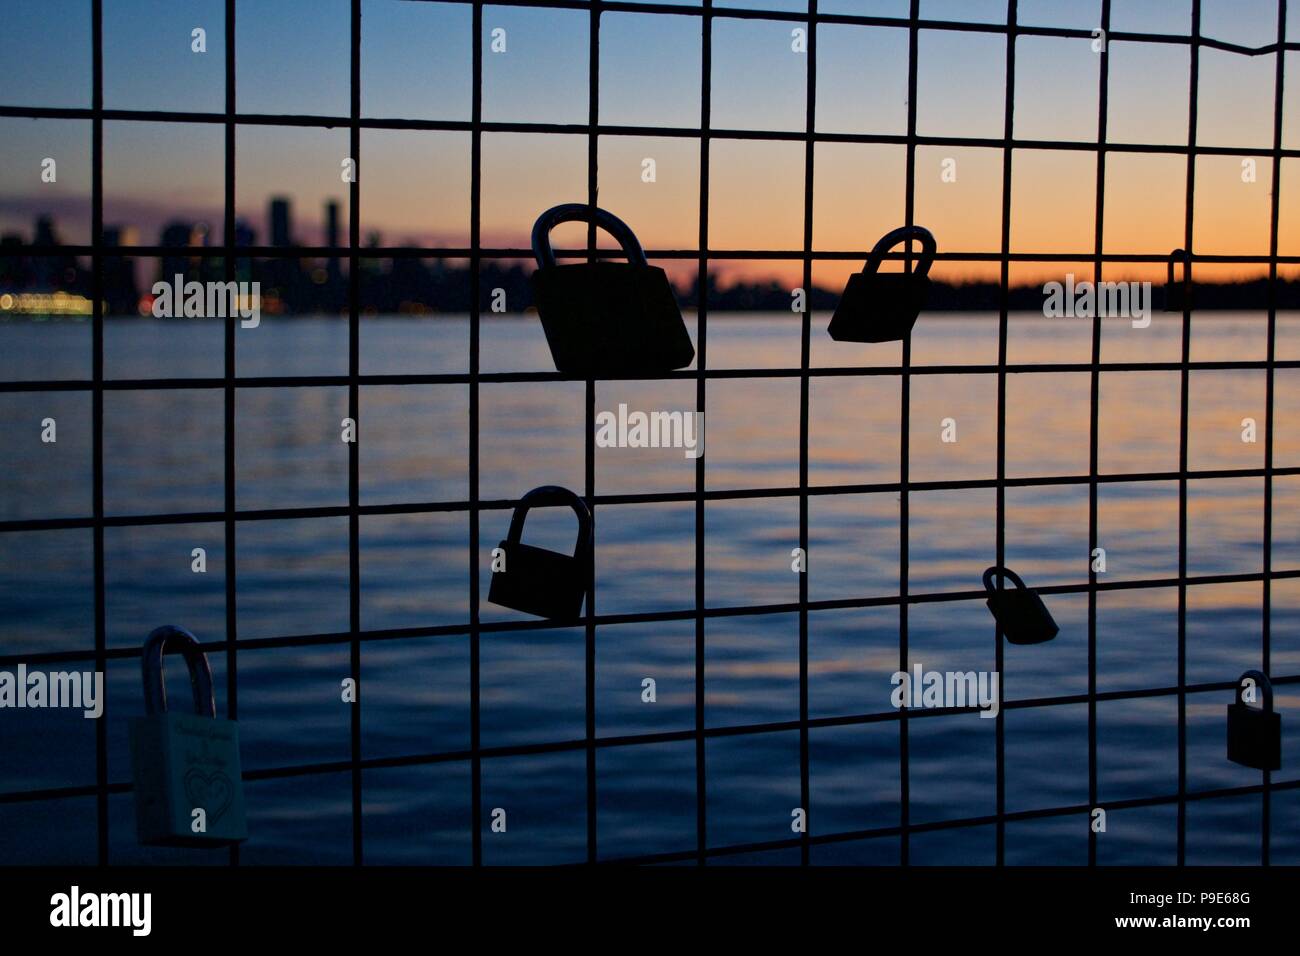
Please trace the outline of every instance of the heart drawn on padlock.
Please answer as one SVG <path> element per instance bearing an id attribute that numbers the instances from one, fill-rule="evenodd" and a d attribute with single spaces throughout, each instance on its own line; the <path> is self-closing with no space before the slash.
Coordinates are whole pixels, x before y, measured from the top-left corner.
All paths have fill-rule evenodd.
<path id="1" fill-rule="evenodd" d="M 216 771 L 207 775 L 197 768 L 191 768 L 185 775 L 184 780 L 185 790 L 192 807 L 201 807 L 207 811 L 211 822 L 219 819 L 229 807 L 233 799 L 234 789 L 231 780 L 224 772 Z"/>

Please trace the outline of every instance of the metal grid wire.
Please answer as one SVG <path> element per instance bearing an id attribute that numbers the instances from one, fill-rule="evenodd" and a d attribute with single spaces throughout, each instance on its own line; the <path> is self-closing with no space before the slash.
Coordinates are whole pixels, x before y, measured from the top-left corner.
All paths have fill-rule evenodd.
<path id="1" fill-rule="evenodd" d="M 1200 36 L 1201 0 L 1193 0 L 1189 35 L 1110 32 L 1111 0 L 1102 0 L 1100 25 L 1108 39 L 1186 45 L 1191 56 L 1187 145 L 1107 143 L 1108 52 L 1101 50 L 1096 143 L 1013 138 L 1016 37 L 1092 38 L 1091 30 L 1020 25 L 1014 0 L 1003 24 L 922 20 L 915 0 L 907 19 L 823 14 L 812 0 L 806 13 L 611 0 L 512 0 L 510 5 L 590 11 L 588 117 L 586 124 L 483 122 L 483 0 L 449 0 L 472 6 L 472 110 L 469 122 L 361 118 L 361 0 L 352 0 L 349 116 L 239 114 L 235 77 L 235 0 L 225 2 L 225 107 L 221 114 L 103 108 L 103 0 L 92 0 L 93 94 L 89 110 L 0 106 L 0 116 L 87 119 L 92 122 L 92 244 L 22 249 L 21 255 L 88 254 L 93 264 L 93 370 L 91 380 L 0 382 L 0 392 L 90 391 L 93 402 L 93 514 L 85 518 L 0 521 L 0 533 L 90 527 L 94 543 L 94 649 L 0 656 L 0 666 L 93 659 L 101 672 L 109 661 L 138 657 L 139 649 L 105 646 L 104 529 L 219 520 L 224 523 L 226 640 L 204 644 L 207 651 L 225 650 L 227 716 L 238 719 L 238 654 L 262 648 L 347 644 L 352 677 L 360 678 L 362 642 L 434 636 L 465 636 L 470 644 L 470 749 L 362 759 L 360 702 L 351 707 L 350 759 L 245 772 L 246 781 L 350 771 L 353 863 L 362 864 L 362 772 L 369 769 L 468 761 L 472 769 L 472 861 L 482 864 L 482 762 L 502 757 L 581 750 L 586 756 L 586 860 L 598 861 L 596 751 L 671 741 L 695 742 L 696 848 L 631 858 L 634 862 L 686 861 L 796 846 L 805 865 L 813 845 L 899 836 L 900 864 L 909 863 L 909 834 L 994 824 L 997 864 L 1005 863 L 1005 823 L 1083 813 L 1097 805 L 1097 702 L 1176 696 L 1178 704 L 1178 791 L 1106 803 L 1108 809 L 1177 805 L 1177 862 L 1185 863 L 1186 807 L 1190 800 L 1262 794 L 1261 861 L 1269 863 L 1271 791 L 1300 789 L 1300 780 L 1274 783 L 1266 770 L 1259 785 L 1191 791 L 1187 787 L 1187 694 L 1235 688 L 1234 682 L 1189 684 L 1185 681 L 1187 588 L 1208 583 L 1262 582 L 1262 669 L 1270 670 L 1271 582 L 1300 572 L 1272 570 L 1272 477 L 1300 475 L 1300 467 L 1274 468 L 1274 370 L 1300 368 L 1300 361 L 1275 360 L 1278 264 L 1300 264 L 1300 256 L 1278 256 L 1280 161 L 1300 154 L 1282 147 L 1285 51 L 1300 51 L 1300 43 L 1285 43 L 1287 0 L 1278 0 L 1277 42 L 1255 49 Z M 585 629 L 585 733 L 581 739 L 484 748 L 480 733 L 480 640 L 483 633 L 550 628 L 552 621 L 481 622 L 478 552 L 480 513 L 513 509 L 517 501 L 480 498 L 480 383 L 566 381 L 560 373 L 480 373 L 481 266 L 484 258 L 525 258 L 531 250 L 480 246 L 482 136 L 484 132 L 584 133 L 588 138 L 588 203 L 596 206 L 598 137 L 650 135 L 698 140 L 700 163 L 698 248 L 650 249 L 647 256 L 698 262 L 697 368 L 649 378 L 695 380 L 697 411 L 704 412 L 709 378 L 799 378 L 799 487 L 705 490 L 704 458 L 696 459 L 694 492 L 597 495 L 594 462 L 595 381 L 585 380 L 585 498 L 593 510 L 615 504 L 693 502 L 695 530 L 694 606 L 670 611 L 600 615 L 595 604 L 594 569 L 588 578 Z M 1042 587 L 1043 594 L 1088 594 L 1088 692 L 1000 702 L 996 722 L 996 812 L 988 815 L 914 824 L 910 820 L 909 723 L 970 708 L 808 717 L 808 611 L 896 605 L 899 612 L 898 669 L 908 671 L 908 615 L 911 604 L 979 599 L 983 590 L 920 594 L 909 587 L 909 491 L 993 488 L 996 494 L 996 564 L 1004 564 L 1006 488 L 1088 484 L 1090 551 L 1098 545 L 1098 489 L 1103 483 L 1178 481 L 1178 577 L 1101 583 L 1092 569 L 1085 584 Z M 913 225 L 917 145 L 985 146 L 1003 150 L 1000 249 L 938 253 L 938 260 L 1000 263 L 998 364 L 912 366 L 908 340 L 899 366 L 810 368 L 811 314 L 803 310 L 799 368 L 708 369 L 708 263 L 729 258 L 801 261 L 804 288 L 812 288 L 813 260 L 862 260 L 868 250 L 813 251 L 814 155 L 818 142 L 883 143 L 907 147 L 905 225 Z M 235 317 L 225 321 L 223 376 L 203 378 L 104 379 L 104 257 L 122 254 L 103 245 L 103 126 L 105 119 L 221 124 L 224 128 L 224 240 L 204 253 L 223 257 L 226 280 L 234 280 L 236 257 L 347 255 L 350 263 L 348 375 L 235 377 Z M 1196 156 L 1263 156 L 1273 160 L 1268 256 L 1191 255 L 1192 262 L 1268 264 L 1267 359 L 1263 361 L 1190 361 L 1191 311 L 1183 312 L 1180 362 L 1101 363 L 1101 318 L 1092 319 L 1091 361 L 1084 363 L 1007 363 L 1009 269 L 1012 262 L 1091 260 L 1099 282 L 1105 263 L 1163 263 L 1166 254 L 1104 254 L 1105 156 L 1113 151 L 1186 155 L 1185 249 L 1192 251 Z M 368 247 L 365 256 L 469 259 L 472 294 L 468 373 L 362 375 L 359 371 L 359 178 L 349 185 L 349 235 L 347 248 L 235 246 L 235 129 L 237 124 L 349 128 L 351 155 L 361 167 L 361 129 L 462 130 L 471 134 L 471 216 L 468 248 Z M 463 383 L 469 388 L 468 501 L 360 505 L 358 444 L 349 442 L 348 505 L 240 511 L 235 498 L 235 389 L 347 385 L 349 416 L 357 420 L 360 385 Z M 705 742 L 711 738 L 798 730 L 801 807 L 809 806 L 809 730 L 881 722 L 898 722 L 901 796 L 899 825 L 736 845 L 710 846 L 707 840 Z M 799 546 L 807 550 L 810 495 L 897 492 L 900 502 L 899 592 L 894 596 L 810 602 L 807 574 L 800 574 L 798 603 L 705 608 L 705 501 L 791 497 L 799 498 Z M 224 508 L 219 512 L 110 516 L 104 514 L 103 401 L 106 390 L 221 388 L 224 401 Z M 349 631 L 240 640 L 236 628 L 237 523 L 249 521 L 330 516 L 349 518 Z M 457 625 L 364 631 L 361 627 L 358 529 L 361 515 L 466 512 L 469 526 L 468 621 Z M 701 128 L 602 126 L 598 112 L 600 22 L 602 12 L 646 13 L 699 18 L 702 28 Z M 694 621 L 694 729 L 597 737 L 595 718 L 595 633 L 602 624 Z M 806 127 L 802 133 L 710 128 L 712 28 L 716 18 L 786 21 L 808 26 Z M 804 146 L 803 245 L 795 251 L 709 249 L 710 146 L 713 139 L 803 142 Z M 799 720 L 705 727 L 704 628 L 708 618 L 795 612 L 799 621 Z M 852 24 L 906 29 L 910 38 L 906 135 L 816 133 L 817 24 Z M 809 487 L 809 387 L 812 376 L 899 376 L 901 393 L 899 482 Z M 997 376 L 997 466 L 995 479 L 911 482 L 909 478 L 909 404 L 912 375 L 994 372 Z M 920 29 L 1002 34 L 1006 39 L 1005 126 L 1001 138 L 924 136 L 917 133 L 917 48 Z M 1097 157 L 1094 249 L 1051 253 L 1013 253 L 1009 246 L 1013 148 L 1088 151 Z M 1083 476 L 1006 477 L 1006 376 L 1048 372 L 1090 373 L 1089 473 Z M 1088 704 L 1088 804 L 1006 812 L 1005 710 Z M 1181 378 L 1178 471 L 1102 474 L 1098 470 L 1099 375 L 1103 371 L 1179 371 Z M 1097 592 L 1177 586 L 1178 594 L 1178 684 L 1171 686 L 1097 692 Z M 1264 468 L 1192 470 L 1188 467 L 1189 372 L 1210 369 L 1262 369 L 1267 376 Z M 1253 477 L 1264 479 L 1263 572 L 1188 576 L 1187 489 L 1191 479 Z M 1244 55 L 1276 54 L 1272 148 L 1197 146 L 1198 53 L 1203 47 Z M 99 863 L 109 863 L 108 798 L 131 788 L 108 780 L 107 723 L 96 721 L 96 783 L 0 794 L 0 804 L 95 796 Z M 592 224 L 585 249 L 556 250 L 560 258 L 617 255 L 597 248 Z M 192 254 L 189 247 L 137 246 L 132 255 Z M 1003 635 L 993 625 L 997 672 L 1003 667 Z M 1272 676 L 1275 686 L 1300 683 L 1298 674 Z M 1090 827 L 1088 861 L 1096 864 L 1097 839 Z"/>

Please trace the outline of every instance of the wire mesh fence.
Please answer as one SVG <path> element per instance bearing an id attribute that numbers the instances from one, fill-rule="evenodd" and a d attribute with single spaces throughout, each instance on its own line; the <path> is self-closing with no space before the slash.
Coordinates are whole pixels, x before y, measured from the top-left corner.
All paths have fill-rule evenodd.
<path id="1" fill-rule="evenodd" d="M 695 846 L 620 858 L 632 862 L 698 861 L 766 850 L 792 850 L 806 864 L 815 845 L 897 838 L 900 864 L 909 864 L 909 837 L 926 832 L 993 826 L 997 864 L 1004 864 L 1006 825 L 1106 809 L 1168 806 L 1177 812 L 1177 862 L 1184 863 L 1187 807 L 1196 800 L 1261 795 L 1260 862 L 1270 862 L 1270 794 L 1300 788 L 1300 780 L 1274 780 L 1266 770 L 1257 783 L 1209 790 L 1188 786 L 1187 696 L 1235 687 L 1235 682 L 1187 682 L 1187 595 L 1200 585 L 1258 582 L 1262 592 L 1262 671 L 1271 673 L 1272 583 L 1300 573 L 1273 567 L 1274 481 L 1300 471 L 1274 465 L 1275 372 L 1300 365 L 1277 356 L 1279 266 L 1300 264 L 1300 256 L 1279 255 L 1283 159 L 1300 160 L 1300 150 L 1283 148 L 1286 53 L 1300 51 L 1287 37 L 1287 1 L 1277 2 L 1276 42 L 1253 48 L 1201 35 L 1201 0 L 1191 2 L 1191 30 L 1184 34 L 1111 31 L 1111 0 L 1100 2 L 1096 135 L 1083 141 L 1016 138 L 1017 39 L 1047 37 L 1097 41 L 1097 30 L 1021 24 L 1016 0 L 1009 0 L 1003 23 L 923 19 L 920 0 L 902 18 L 820 12 L 818 0 L 798 12 L 673 3 L 522 0 L 515 6 L 582 11 L 590 16 L 586 123 L 500 122 L 484 120 L 485 3 L 461 0 L 472 16 L 470 120 L 375 119 L 362 113 L 362 0 L 350 0 L 350 109 L 346 116 L 242 113 L 236 79 L 236 16 L 258 16 L 253 6 L 225 0 L 224 111 L 207 113 L 104 108 L 103 0 L 91 0 L 93 98 L 89 108 L 0 107 L 0 117 L 89 120 L 91 127 L 91 243 L 58 247 L 57 254 L 89 256 L 93 278 L 92 365 L 89 379 L 3 381 L 0 393 L 87 393 L 92 409 L 93 512 L 84 516 L 3 520 L 0 534 L 86 528 L 93 536 L 94 644 L 28 654 L 0 653 L 0 667 L 94 660 L 95 669 L 139 657 L 139 649 L 110 647 L 106 635 L 105 533 L 111 529 L 216 522 L 224 529 L 225 639 L 205 642 L 207 652 L 224 656 L 225 713 L 239 720 L 240 671 L 247 656 L 279 648 L 346 647 L 350 674 L 363 682 L 362 649 L 368 643 L 440 638 L 467 642 L 470 721 L 468 747 L 379 757 L 363 753 L 364 696 L 350 708 L 349 759 L 246 770 L 246 781 L 345 773 L 350 778 L 352 861 L 366 862 L 362 823 L 365 773 L 386 768 L 455 764 L 470 768 L 472 863 L 483 863 L 485 762 L 548 752 L 581 754 L 585 762 L 586 861 L 609 860 L 600 850 L 598 753 L 674 742 L 694 745 Z M 653 377 L 693 383 L 695 409 L 707 413 L 708 383 L 722 379 L 783 379 L 798 382 L 798 483 L 773 487 L 706 486 L 705 460 L 695 459 L 693 489 L 679 492 L 600 493 L 596 468 L 597 380 L 554 373 L 482 370 L 485 263 L 530 257 L 530 249 L 482 245 L 484 133 L 568 134 L 587 137 L 587 204 L 597 206 L 599 144 L 608 138 L 650 136 L 684 139 L 699 154 L 699 222 L 695 248 L 649 248 L 650 260 L 678 260 L 698 266 L 694 367 Z M 1099 497 L 1108 483 L 1175 482 L 1178 490 L 1178 573 L 1108 582 L 1092 567 L 1086 579 L 1038 588 L 1043 595 L 1080 595 L 1087 599 L 1087 692 L 1000 700 L 995 729 L 996 808 L 991 815 L 912 821 L 909 761 L 913 722 L 953 714 L 952 708 L 880 710 L 814 717 L 809 706 L 809 614 L 814 611 L 897 608 L 899 671 L 910 672 L 909 612 L 921 605 L 983 598 L 983 589 L 929 591 L 913 586 L 909 534 L 910 498 L 916 492 L 985 489 L 995 496 L 995 565 L 1007 562 L 1008 489 L 1077 485 L 1088 489 L 1088 553 L 1099 547 Z M 991 263 L 999 270 L 997 361 L 915 366 L 907 339 L 897 365 L 814 366 L 812 308 L 802 308 L 798 367 L 711 368 L 709 275 L 721 260 L 785 261 L 802 267 L 802 289 L 814 289 L 814 265 L 820 261 L 863 260 L 869 249 L 815 249 L 813 224 L 819 143 L 888 144 L 906 149 L 904 225 L 916 223 L 917 149 L 929 146 L 984 147 L 1001 152 L 1001 212 L 998 249 L 939 250 L 939 263 Z M 595 572 L 589 576 L 582 619 L 584 732 L 578 737 L 515 745 L 485 746 L 482 735 L 481 647 L 483 635 L 550 628 L 551 621 L 481 621 L 480 540 L 519 499 L 482 497 L 482 385 L 577 381 L 584 386 L 583 497 L 598 529 L 610 507 L 673 503 L 693 506 L 694 592 L 669 611 L 601 613 Z M 104 124 L 121 120 L 215 125 L 224 137 L 224 217 L 221 241 L 204 248 L 229 282 L 248 258 L 337 258 L 347 262 L 347 367 L 346 374 L 246 376 L 236 370 L 237 317 L 224 322 L 221 376 L 105 376 L 105 262 L 122 251 L 104 243 Z M 1106 156 L 1114 154 L 1163 154 L 1186 159 L 1184 240 L 1190 264 L 1252 265 L 1268 269 L 1267 354 L 1263 361 L 1192 360 L 1190 305 L 1184 308 L 1178 360 L 1102 362 L 1102 318 L 1093 317 L 1087 362 L 1010 362 L 1008 345 L 1013 263 L 1091 262 L 1097 279 L 1118 266 L 1166 263 L 1169 251 L 1105 252 Z M 346 129 L 349 154 L 364 171 L 363 130 L 456 130 L 470 142 L 469 242 L 464 247 L 362 246 L 363 174 L 348 184 L 347 244 L 293 248 L 236 242 L 236 131 L 252 125 Z M 468 394 L 467 494 L 463 499 L 362 504 L 360 443 L 347 445 L 347 504 L 249 509 L 236 500 L 236 400 L 243 389 L 344 388 L 348 418 L 359 423 L 365 386 L 462 385 Z M 708 740 L 785 732 L 798 735 L 799 807 L 810 806 L 810 730 L 881 723 L 898 727 L 899 821 L 886 826 L 830 832 L 796 832 L 784 840 L 726 844 L 710 840 Z M 798 499 L 798 548 L 810 550 L 810 503 L 823 496 L 869 493 L 898 495 L 897 594 L 819 601 L 810 598 L 809 573 L 799 574 L 797 601 L 713 607 L 706 600 L 706 502 Z M 224 501 L 220 510 L 110 515 L 105 508 L 104 396 L 117 392 L 205 389 L 221 395 Z M 242 637 L 237 626 L 240 537 L 252 523 L 317 518 L 347 520 L 348 627 L 344 632 Z M 463 373 L 362 373 L 361 351 L 363 261 L 372 258 L 465 260 L 469 278 L 468 367 Z M 463 514 L 470 543 L 465 620 L 436 626 L 366 629 L 362 621 L 361 521 L 368 516 Z M 600 115 L 602 14 L 635 13 L 687 19 L 701 28 L 699 127 L 608 125 Z M 597 628 L 621 624 L 670 624 L 694 627 L 693 728 L 602 736 L 597 729 Z M 806 30 L 805 127 L 794 131 L 716 128 L 711 124 L 713 28 L 722 20 L 775 21 Z M 798 630 L 798 718 L 793 720 L 711 726 L 706 720 L 706 622 L 757 615 L 794 615 Z M 712 241 L 710 155 L 717 142 L 787 142 L 803 146 L 802 246 L 790 249 L 716 249 Z M 903 134 L 831 133 L 818 130 L 818 36 L 826 24 L 886 28 L 906 34 L 908 51 L 906 130 Z M 810 390 L 819 377 L 896 377 L 900 396 L 898 481 L 824 485 L 810 481 Z M 918 132 L 918 43 L 923 30 L 976 33 L 1006 40 L 1003 130 L 999 137 L 925 135 Z M 910 460 L 914 379 L 953 374 L 996 377 L 996 472 L 992 478 L 912 480 Z M 1087 154 L 1097 159 L 1093 245 L 1048 253 L 1015 251 L 1012 242 L 1013 161 L 1025 149 Z M 1037 477 L 1008 474 L 1008 380 L 1060 371 L 1088 375 L 1088 472 Z M 1088 802 L 1009 811 L 1004 713 L 1068 705 L 1087 709 Z M 1187 48 L 1190 65 L 1186 144 L 1113 142 L 1107 140 L 1110 44 L 1127 40 Z M 1177 701 L 1178 786 L 1168 793 L 1100 804 L 1098 788 L 1098 703 L 1148 698 Z M 1170 372 L 1179 375 L 1178 469 L 1108 473 L 1100 467 L 1101 374 L 1112 371 Z M 1116 691 L 1098 690 L 1098 594 L 1164 588 L 1177 592 L 1177 680 L 1173 684 Z M 1215 369 L 1262 371 L 1266 398 L 1263 467 L 1194 469 L 1189 458 L 1190 374 Z M 1202 254 L 1195 249 L 1198 156 L 1268 158 L 1271 176 L 1268 255 Z M 1188 561 L 1188 482 L 1257 478 L 1263 485 L 1263 560 L 1259 573 L 1191 574 Z M 1199 58 L 1208 48 L 1244 58 L 1273 58 L 1272 147 L 1204 146 L 1197 138 Z M 110 777 L 107 723 L 96 724 L 95 782 L 0 793 L 0 805 L 94 798 L 100 863 L 111 863 L 109 799 L 132 788 Z M 619 254 L 597 246 L 593 224 L 585 248 L 557 249 L 559 259 L 589 259 Z M 189 247 L 133 246 L 132 256 L 192 255 Z M 1004 645 L 999 626 L 988 622 L 997 673 L 1003 671 Z M 1088 863 L 1097 863 L 1098 833 L 1088 834 Z M 1300 683 L 1298 674 L 1272 674 L 1279 687 Z M 25 256 L 55 255 L 30 246 Z"/>

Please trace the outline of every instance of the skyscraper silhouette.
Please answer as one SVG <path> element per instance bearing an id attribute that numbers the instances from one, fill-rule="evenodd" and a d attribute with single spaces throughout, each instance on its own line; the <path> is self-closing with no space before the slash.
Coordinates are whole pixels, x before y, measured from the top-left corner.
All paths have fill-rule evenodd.
<path id="1" fill-rule="evenodd" d="M 288 198 L 278 197 L 271 199 L 269 206 L 269 215 L 271 230 L 271 244 L 276 247 L 286 248 L 292 245 L 291 237 L 290 204 Z"/>
<path id="2" fill-rule="evenodd" d="M 337 248 L 339 244 L 339 203 L 335 200 L 327 200 L 326 205 L 326 234 L 325 239 L 326 245 L 332 248 Z M 328 268 L 327 273 L 331 286 L 341 278 L 338 256 L 331 255 L 328 261 Z"/>
<path id="3" fill-rule="evenodd" d="M 186 247 L 192 245 L 193 225 L 187 222 L 173 221 L 164 226 L 160 236 L 160 245 L 167 247 Z M 170 254 L 161 258 L 161 281 L 171 283 L 177 274 L 188 277 L 190 269 L 190 257 L 184 254 Z"/>

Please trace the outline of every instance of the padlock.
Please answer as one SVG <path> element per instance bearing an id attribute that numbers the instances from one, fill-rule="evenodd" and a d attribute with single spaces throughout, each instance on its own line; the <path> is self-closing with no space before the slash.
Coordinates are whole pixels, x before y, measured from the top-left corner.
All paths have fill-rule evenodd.
<path id="1" fill-rule="evenodd" d="M 1273 690 L 1270 679 L 1260 671 L 1250 669 L 1239 678 L 1234 701 L 1227 709 L 1227 756 L 1229 760 L 1244 766 L 1262 770 L 1278 770 L 1281 766 L 1281 716 L 1274 711 Z M 1243 699 L 1244 683 L 1247 678 L 1253 679 L 1262 696 L 1261 708 L 1252 708 Z"/>
<path id="2" fill-rule="evenodd" d="M 523 496 L 513 513 L 506 538 L 498 544 L 504 558 L 504 570 L 493 570 L 488 598 L 494 604 L 551 619 L 573 619 L 580 614 L 586 591 L 591 555 L 591 516 L 587 504 L 572 491 L 558 486 L 544 486 L 532 490 Z M 578 517 L 578 533 L 574 553 L 569 555 L 525 544 L 521 540 L 525 518 L 530 509 L 549 505 L 568 505 Z"/>
<path id="3" fill-rule="evenodd" d="M 664 269 L 651 266 L 631 229 L 611 213 L 579 203 L 567 203 L 548 209 L 537 219 L 532 232 L 532 247 L 538 266 L 532 276 L 534 299 L 557 371 L 592 377 L 651 375 L 688 367 L 694 358 L 694 348 Z M 596 261 L 557 266 L 550 240 L 550 230 L 566 221 L 593 221 L 618 240 L 629 261 L 625 262 Z"/>
<path id="4" fill-rule="evenodd" d="M 851 275 L 826 331 L 837 341 L 872 342 L 901 341 L 909 335 L 923 305 L 929 288 L 928 273 L 937 249 L 936 240 L 926 228 L 915 226 L 900 227 L 888 233 L 875 244 L 862 271 Z M 915 269 L 909 273 L 880 273 L 879 269 L 884 255 L 895 245 L 913 239 L 920 240 L 922 250 Z"/>
<path id="5" fill-rule="evenodd" d="M 1167 264 L 1167 279 L 1165 290 L 1163 311 L 1180 313 L 1193 306 L 1192 286 L 1190 281 L 1191 269 L 1190 255 L 1180 247 L 1170 253 Z M 1180 261 L 1183 265 L 1183 276 L 1177 283 L 1174 277 L 1175 266 Z"/>
<path id="6" fill-rule="evenodd" d="M 237 722 L 217 719 L 209 663 L 194 635 L 182 628 L 170 624 L 155 629 L 147 638 L 141 655 L 146 717 L 131 720 L 129 730 L 138 840 L 143 845 L 207 847 L 227 845 L 247 839 Z M 181 652 L 189 671 L 195 713 L 168 712 L 162 660 L 168 650 Z"/>
<path id="7" fill-rule="evenodd" d="M 1024 645 L 1041 643 L 1050 640 L 1058 633 L 1059 629 L 1038 593 L 1026 587 L 1022 579 L 1010 569 L 992 566 L 983 573 L 983 583 L 988 594 L 987 605 L 1010 643 Z M 1010 580 L 1016 587 L 1009 589 L 997 587 L 994 579 L 998 576 Z"/>

